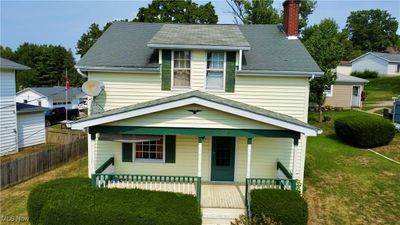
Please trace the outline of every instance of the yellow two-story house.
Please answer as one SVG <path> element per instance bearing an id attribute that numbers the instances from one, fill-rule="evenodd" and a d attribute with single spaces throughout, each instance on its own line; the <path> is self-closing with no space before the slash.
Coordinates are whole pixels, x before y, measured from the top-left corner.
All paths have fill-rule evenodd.
<path id="1" fill-rule="evenodd" d="M 102 187 L 143 188 L 158 190 L 188 192 L 198 196 L 202 206 L 209 205 L 214 197 L 225 197 L 220 195 L 212 197 L 202 186 L 221 182 L 225 185 L 243 185 L 248 188 L 263 187 L 290 189 L 300 188 L 303 181 L 307 136 L 315 136 L 322 131 L 307 124 L 310 80 L 323 74 L 303 45 L 297 38 L 297 23 L 298 15 L 288 12 L 284 14 L 288 18 L 284 25 L 202 25 L 158 24 L 127 22 L 114 22 L 77 64 L 77 69 L 88 74 L 89 85 L 93 85 L 102 90 L 90 99 L 89 116 L 71 124 L 72 129 L 85 129 L 89 134 L 89 173 L 95 186 Z M 200 197 L 202 192 L 207 196 Z"/>

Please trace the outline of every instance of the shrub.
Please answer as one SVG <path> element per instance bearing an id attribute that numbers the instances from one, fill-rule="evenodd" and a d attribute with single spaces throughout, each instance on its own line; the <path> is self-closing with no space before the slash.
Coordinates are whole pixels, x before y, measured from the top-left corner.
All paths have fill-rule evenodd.
<path id="1" fill-rule="evenodd" d="M 72 178 L 55 180 L 38 186 L 31 191 L 28 201 L 28 212 L 30 221 L 32 225 L 72 224 L 77 225 L 81 224 L 90 225 L 137 224 L 150 225 L 176 224 L 180 225 L 193 224 L 201 225 L 201 215 L 194 196 L 176 193 L 162 192 L 155 192 L 143 190 L 131 189 L 101 189 L 90 187 L 90 179 L 80 178 Z"/>
<path id="2" fill-rule="evenodd" d="M 285 190 L 267 189 L 260 189 L 251 191 L 251 207 L 252 215 L 257 218 L 270 218 L 275 224 L 290 225 L 296 224 L 297 225 L 306 225 L 308 220 L 308 209 L 306 201 L 302 198 L 298 192 L 289 191 Z"/>
<path id="3" fill-rule="evenodd" d="M 361 78 L 377 78 L 378 76 L 378 72 L 374 71 L 366 70 L 364 71 L 354 71 L 350 74 L 353 76 Z"/>
<path id="4" fill-rule="evenodd" d="M 359 115 L 355 116 L 349 116 L 340 118 L 335 121 L 334 128 L 337 136 L 343 140 L 357 147 L 370 148 L 389 144 L 395 136 L 395 128 L 393 124 L 387 120 L 382 118 L 370 115 Z"/>

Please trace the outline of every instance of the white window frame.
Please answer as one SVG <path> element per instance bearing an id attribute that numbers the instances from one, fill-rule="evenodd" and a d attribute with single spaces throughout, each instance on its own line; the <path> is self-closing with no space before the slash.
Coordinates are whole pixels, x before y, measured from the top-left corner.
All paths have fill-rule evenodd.
<path id="1" fill-rule="evenodd" d="M 162 135 L 163 141 L 163 159 L 150 159 L 136 158 L 136 142 L 132 144 L 133 162 L 136 163 L 165 163 L 165 135 Z"/>
<path id="2" fill-rule="evenodd" d="M 207 88 L 207 73 L 209 70 L 212 71 L 212 69 L 208 69 L 208 61 L 207 57 L 209 52 L 222 52 L 220 51 L 206 51 L 205 54 L 205 66 L 204 83 L 204 90 L 211 92 L 225 92 L 225 88 L 226 74 L 226 59 L 227 55 L 226 52 L 223 52 L 224 54 L 223 74 L 223 82 L 222 80 L 223 85 L 221 89 L 213 89 Z"/>
<path id="3" fill-rule="evenodd" d="M 332 97 L 333 95 L 333 85 L 331 85 L 330 88 L 329 93 L 326 89 L 324 92 L 325 96 L 328 97 Z"/>
<path id="4" fill-rule="evenodd" d="M 171 90 L 188 90 L 192 89 L 192 58 L 193 56 L 192 51 L 188 50 L 172 50 L 171 53 Z M 175 71 L 174 62 L 174 52 L 178 52 L 179 51 L 188 51 L 190 54 L 190 59 L 189 65 L 190 63 L 190 67 L 189 69 L 185 68 L 175 68 L 178 69 L 185 70 L 189 70 L 190 74 L 189 75 L 189 86 L 187 87 L 174 86 L 174 69 Z"/>

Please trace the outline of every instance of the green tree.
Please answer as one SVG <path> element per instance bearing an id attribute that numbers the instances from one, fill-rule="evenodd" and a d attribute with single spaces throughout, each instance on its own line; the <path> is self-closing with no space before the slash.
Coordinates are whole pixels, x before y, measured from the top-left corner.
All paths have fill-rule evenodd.
<path id="1" fill-rule="evenodd" d="M 89 27 L 86 33 L 85 33 L 81 36 L 80 40 L 78 40 L 76 49 L 77 53 L 78 54 L 82 57 L 98 39 L 107 29 L 111 26 L 112 22 L 108 22 L 103 28 L 104 29 L 100 29 L 99 25 L 95 23 L 92 23 Z"/>
<path id="2" fill-rule="evenodd" d="M 350 36 L 350 39 L 355 49 L 359 50 L 363 53 L 370 51 L 384 51 L 387 47 L 396 46 L 399 38 L 396 33 L 399 25 L 397 19 L 385 10 L 375 9 L 370 10 L 363 10 L 359 11 L 351 12 L 351 14 L 347 19 L 346 28 Z"/>
<path id="3" fill-rule="evenodd" d="M 28 66 L 32 69 L 24 71 L 19 71 L 16 76 L 17 90 L 22 88 L 38 86 L 39 87 L 47 87 L 59 85 L 65 85 L 65 70 L 67 67 L 69 74 L 71 86 L 80 86 L 85 79 L 75 72 L 74 68 L 75 62 L 71 50 L 68 50 L 61 46 L 45 45 L 38 45 L 29 43 L 25 43 L 20 45 L 13 54 L 13 59 L 17 62 Z"/>
<path id="4" fill-rule="evenodd" d="M 11 60 L 15 59 L 14 58 L 14 54 L 12 49 L 8 47 L 3 47 L 1 44 L 0 46 L 0 57 Z"/>
<path id="5" fill-rule="evenodd" d="M 235 23 L 240 24 L 277 24 L 282 22 L 282 16 L 277 9 L 273 8 L 273 4 L 274 0 L 226 0 L 232 11 L 231 12 L 234 16 Z M 316 6 L 316 0 L 303 0 L 300 2 L 299 17 L 299 30 L 307 25 L 308 17 L 311 13 L 312 14 Z"/>
<path id="6" fill-rule="evenodd" d="M 179 1 L 171 0 L 154 0 L 146 7 L 140 7 L 136 17 L 133 21 L 141 22 L 158 23 L 177 23 L 200 24 L 216 24 L 218 21 L 218 17 L 215 12 L 214 6 L 209 2 L 203 5 L 199 5 L 195 3 L 190 0 L 184 0 Z"/>
<path id="7" fill-rule="evenodd" d="M 325 97 L 324 91 L 332 85 L 336 79 L 336 74 L 330 71 L 338 65 L 339 61 L 344 58 L 347 34 L 339 31 L 339 28 L 335 21 L 331 19 L 323 19 L 320 24 L 305 28 L 302 38 L 303 43 L 311 55 L 325 74 L 321 77 L 314 79 L 310 84 L 310 101 L 317 104 L 320 115 L 320 121 L 321 123 L 323 118 L 322 111 L 322 107 L 325 102 L 326 95 Z"/>
<path id="8" fill-rule="evenodd" d="M 230 7 L 234 16 L 235 23 L 240 24 L 240 23 L 247 24 L 277 24 L 281 22 L 281 17 L 277 10 L 272 6 L 274 0 L 226 0 Z"/>

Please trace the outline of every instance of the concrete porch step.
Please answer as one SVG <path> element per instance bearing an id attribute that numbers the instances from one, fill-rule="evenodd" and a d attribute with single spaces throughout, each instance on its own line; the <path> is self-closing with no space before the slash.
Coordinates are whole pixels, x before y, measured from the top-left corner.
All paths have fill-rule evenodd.
<path id="1" fill-rule="evenodd" d="M 240 215 L 245 214 L 245 209 L 241 208 L 202 208 L 203 218 L 203 225 L 212 225 L 210 224 L 217 225 L 230 225 L 230 222 L 235 220 L 233 219 L 238 218 L 239 218 Z"/>

